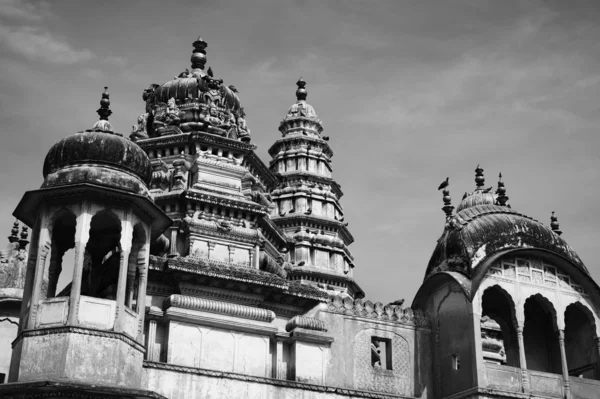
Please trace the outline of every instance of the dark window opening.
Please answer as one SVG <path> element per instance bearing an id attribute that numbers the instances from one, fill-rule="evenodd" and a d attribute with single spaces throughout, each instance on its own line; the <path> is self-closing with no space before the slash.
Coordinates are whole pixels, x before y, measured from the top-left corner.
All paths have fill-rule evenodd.
<path id="1" fill-rule="evenodd" d="M 455 370 L 459 370 L 460 368 L 460 356 L 457 354 L 453 354 L 452 357 L 452 368 Z"/>
<path id="2" fill-rule="evenodd" d="M 372 367 L 374 368 L 386 370 L 392 370 L 392 354 L 391 339 L 387 338 L 375 337 L 371 337 L 371 359 Z"/>

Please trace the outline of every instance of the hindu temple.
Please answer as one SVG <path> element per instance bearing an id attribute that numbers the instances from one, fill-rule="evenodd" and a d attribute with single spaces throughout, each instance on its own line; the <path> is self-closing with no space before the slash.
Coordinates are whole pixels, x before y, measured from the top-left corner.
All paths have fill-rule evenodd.
<path id="1" fill-rule="evenodd" d="M 440 236 L 429 260 L 422 260 L 424 279 L 413 301 L 372 302 L 354 278 L 355 261 L 350 249 L 354 238 L 344 216 L 341 185 L 335 179 L 332 149 L 321 116 L 307 100 L 310 87 L 304 79 L 290 82 L 290 108 L 281 110 L 280 133 L 251 131 L 238 89 L 207 68 L 207 42 L 199 38 L 194 42 L 189 67 L 164 84 L 150 84 L 142 93 L 139 115 L 130 133 L 118 133 L 109 120 L 112 113 L 109 88 L 101 94 L 97 121 L 54 144 L 45 156 L 42 185 L 25 193 L 13 213 L 16 219 L 0 257 L 0 398 L 148 398 L 165 399 L 252 398 L 324 399 L 328 398 L 515 399 L 598 399 L 600 395 L 600 289 L 581 260 L 562 237 L 557 215 L 551 214 L 548 225 L 512 209 L 502 176 L 489 186 L 482 165 L 474 170 L 474 185 L 454 207 L 448 178 L 440 186 Z M 258 157 L 252 136 L 273 135 L 268 163 Z"/>

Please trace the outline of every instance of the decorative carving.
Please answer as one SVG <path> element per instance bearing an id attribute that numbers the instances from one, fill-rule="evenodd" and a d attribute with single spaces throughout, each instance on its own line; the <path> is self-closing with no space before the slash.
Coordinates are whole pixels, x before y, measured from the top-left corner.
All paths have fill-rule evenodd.
<path id="1" fill-rule="evenodd" d="M 506 364 L 506 356 L 501 328 L 497 322 L 487 316 L 481 317 L 481 332 L 483 356 L 486 361 L 499 364 Z"/>
<path id="2" fill-rule="evenodd" d="M 358 299 L 353 300 L 349 298 L 343 300 L 338 296 L 334 296 L 329 299 L 327 310 L 330 312 L 375 319 L 379 319 L 402 324 L 407 324 L 424 327 L 429 327 L 429 320 L 422 311 L 409 308 L 402 309 L 400 306 L 388 305 L 384 306 L 379 302 L 374 304 L 370 301 L 365 301 Z"/>
<path id="3" fill-rule="evenodd" d="M 162 104 L 158 106 L 155 110 L 154 115 L 153 126 L 156 133 L 160 134 L 165 133 L 168 126 L 178 126 L 184 113 L 180 110 L 176 103 L 175 99 L 173 97 L 168 100 L 167 104 Z"/>
<path id="4" fill-rule="evenodd" d="M 371 391 L 376 391 L 400 395 L 410 395 L 411 381 L 411 361 L 409 345 L 405 338 L 398 334 L 386 331 L 374 329 L 366 329 L 358 332 L 354 341 L 354 380 L 356 384 L 356 388 Z M 387 358 L 392 360 L 390 369 L 374 367 L 371 362 L 372 337 L 382 338 L 390 341 L 391 356 Z"/>
<path id="5" fill-rule="evenodd" d="M 166 299 L 164 303 L 165 310 L 171 307 L 175 307 L 227 315 L 237 317 L 266 322 L 271 322 L 276 318 L 275 313 L 269 310 L 247 306 L 206 299 L 180 295 L 175 294 Z"/>
<path id="6" fill-rule="evenodd" d="M 298 315 L 289 320 L 286 326 L 286 331 L 290 332 L 291 331 L 296 328 L 301 328 L 309 330 L 320 331 L 327 332 L 328 331 L 324 321 L 315 318 L 304 316 L 300 316 Z"/>
<path id="7" fill-rule="evenodd" d="M 144 113 L 138 117 L 137 124 L 132 127 L 132 131 L 130 135 L 130 140 L 135 141 L 141 139 L 145 139 L 149 137 L 146 129 L 148 117 L 148 113 Z"/>

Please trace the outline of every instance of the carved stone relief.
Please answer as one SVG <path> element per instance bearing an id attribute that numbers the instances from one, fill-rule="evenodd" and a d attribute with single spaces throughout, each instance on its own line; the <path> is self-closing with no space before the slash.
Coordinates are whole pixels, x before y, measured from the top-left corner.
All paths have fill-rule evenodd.
<path id="1" fill-rule="evenodd" d="M 409 345 L 405 338 L 398 334 L 392 332 L 374 329 L 366 329 L 357 333 L 354 343 L 354 378 L 357 389 L 361 389 L 403 395 L 411 395 L 411 386 L 410 382 L 412 377 Z M 372 337 L 377 337 L 391 340 L 391 369 L 385 369 L 373 367 L 371 353 Z"/>

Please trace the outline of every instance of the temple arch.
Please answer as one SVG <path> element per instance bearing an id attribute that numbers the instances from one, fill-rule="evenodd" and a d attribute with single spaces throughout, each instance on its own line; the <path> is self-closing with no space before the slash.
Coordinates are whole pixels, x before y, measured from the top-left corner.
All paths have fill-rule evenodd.
<path id="1" fill-rule="evenodd" d="M 50 237 L 50 252 L 49 263 L 47 271 L 48 275 L 48 284 L 46 288 L 45 297 L 50 298 L 57 296 L 69 296 L 68 291 L 62 293 L 62 289 L 68 284 L 69 278 L 72 274 L 73 266 L 71 265 L 66 271 L 64 267 L 65 254 L 75 246 L 75 233 L 77 222 L 75 214 L 70 210 L 66 208 L 62 208 L 53 214 L 49 227 Z M 72 258 L 72 256 L 68 256 L 65 258 Z M 41 296 L 44 297 L 43 291 Z"/>
<path id="2" fill-rule="evenodd" d="M 564 329 L 566 358 L 569 375 L 579 377 L 593 379 L 600 379 L 598 367 L 599 356 L 598 349 L 596 342 L 596 328 L 594 316 L 588 308 L 579 302 L 568 305 L 564 313 L 564 317 L 565 331 Z"/>
<path id="3" fill-rule="evenodd" d="M 81 295 L 110 299 L 115 299 L 116 295 L 119 273 L 121 253 L 121 247 L 120 243 L 121 235 L 121 222 L 117 216 L 111 210 L 103 210 L 96 213 L 92 218 L 90 224 L 89 239 L 85 248 L 85 252 L 82 277 L 81 291 Z"/>
<path id="4" fill-rule="evenodd" d="M 524 306 L 524 314 L 525 318 L 523 334 L 527 368 L 531 370 L 560 374 L 562 370 L 559 344 L 557 334 L 558 328 L 556 311 L 552 303 L 546 298 L 540 294 L 535 294 L 526 299 Z"/>
<path id="5" fill-rule="evenodd" d="M 481 307 L 482 311 L 481 326 L 482 341 L 484 360 L 491 362 L 503 364 L 515 367 L 519 367 L 519 354 L 517 334 L 516 328 L 517 324 L 516 315 L 516 307 L 512 297 L 508 292 L 498 285 L 494 285 L 485 289 L 482 296 L 482 302 Z"/>

